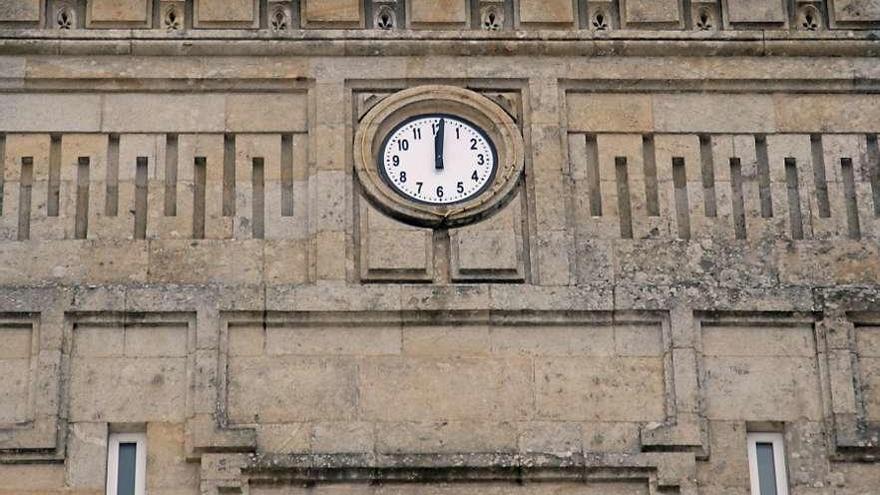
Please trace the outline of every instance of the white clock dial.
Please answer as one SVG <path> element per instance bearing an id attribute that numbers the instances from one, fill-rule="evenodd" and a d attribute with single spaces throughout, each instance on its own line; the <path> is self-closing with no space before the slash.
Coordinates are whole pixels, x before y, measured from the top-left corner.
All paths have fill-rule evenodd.
<path id="1" fill-rule="evenodd" d="M 432 204 L 454 204 L 473 198 L 491 184 L 497 168 L 497 154 L 494 145 L 482 129 L 463 119 L 452 115 L 432 114 L 416 116 L 405 121 L 393 129 L 384 142 L 379 155 L 379 170 L 389 185 L 401 195 L 420 202 Z"/>

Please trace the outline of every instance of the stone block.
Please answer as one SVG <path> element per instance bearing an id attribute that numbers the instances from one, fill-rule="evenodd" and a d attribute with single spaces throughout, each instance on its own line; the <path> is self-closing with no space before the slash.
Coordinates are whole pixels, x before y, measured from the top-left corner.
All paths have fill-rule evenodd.
<path id="1" fill-rule="evenodd" d="M 874 326 L 868 325 L 864 326 L 858 325 L 856 328 L 857 351 L 860 357 L 875 357 L 880 358 L 880 326 Z"/>
<path id="2" fill-rule="evenodd" d="M 187 462 L 184 450 L 184 425 L 180 423 L 158 422 L 149 422 L 146 427 L 147 463 L 146 482 L 149 493 L 162 493 L 177 494 L 192 493 L 198 491 L 199 481 L 199 464 Z"/>
<path id="3" fill-rule="evenodd" d="M 613 356 L 615 351 L 614 330 L 612 326 L 584 326 L 564 325 L 554 326 L 530 325 L 528 326 L 495 326 L 490 329 L 489 335 L 492 354 L 504 356 L 577 356 L 592 357 Z"/>
<path id="4" fill-rule="evenodd" d="M 521 0 L 519 4 L 520 8 L 520 23 L 542 25 L 565 24 L 572 25 L 575 21 L 575 14 L 574 3 L 570 0 Z"/>
<path id="5" fill-rule="evenodd" d="M 664 352 L 661 325 L 617 324 L 615 324 L 614 329 L 615 354 L 619 356 L 638 357 L 662 356 Z"/>
<path id="6" fill-rule="evenodd" d="M 29 359 L 31 354 L 33 335 L 33 328 L 29 325 L 4 325 L 0 327 L 0 340 L 1 338 L 4 346 L 0 346 L 0 360 L 15 359 Z"/>
<path id="7" fill-rule="evenodd" d="M 444 421 L 435 422 L 381 422 L 377 424 L 377 450 L 381 453 L 395 454 L 448 453 L 475 452 L 483 451 L 490 452 L 515 452 L 517 448 L 517 431 L 514 424 L 475 420 L 463 421 Z"/>
<path id="8" fill-rule="evenodd" d="M 405 355 L 462 356 L 488 355 L 490 347 L 489 326 L 479 325 L 445 326 L 446 325 L 432 326 L 408 325 L 403 328 L 402 350 Z"/>
<path id="9" fill-rule="evenodd" d="M 231 94 L 226 97 L 226 130 L 230 132 L 308 132 L 308 103 L 306 94 L 296 93 L 255 93 L 253 94 Z"/>
<path id="10" fill-rule="evenodd" d="M 102 489 L 106 481 L 106 468 L 108 433 L 107 423 L 78 422 L 69 424 L 68 449 L 68 458 L 66 464 L 66 484 L 72 488 L 81 490 L 90 489 Z"/>
<path id="11" fill-rule="evenodd" d="M 313 425 L 311 436 L 311 452 L 321 454 L 371 453 L 375 450 L 374 424 L 366 422 L 318 422 Z"/>
<path id="12" fill-rule="evenodd" d="M 880 357 L 863 357 L 859 359 L 859 365 L 861 373 L 863 391 L 866 414 L 868 419 L 872 421 L 880 421 Z"/>
<path id="13" fill-rule="evenodd" d="M 614 94 L 592 93 L 569 93 L 567 98 L 568 126 L 570 132 L 653 132 L 654 120 L 651 96 L 646 94 Z"/>
<path id="14" fill-rule="evenodd" d="M 854 132 L 873 132 L 880 127 L 880 102 L 868 95 L 803 95 L 779 94 L 772 97 L 779 132 L 791 133 L 798 132 L 806 133 L 829 132 L 839 133 Z"/>
<path id="15" fill-rule="evenodd" d="M 629 422 L 587 422 L 582 424 L 583 448 L 585 452 L 640 452 L 639 435 L 639 423 Z"/>
<path id="16" fill-rule="evenodd" d="M 209 240 L 197 242 L 182 240 L 164 240 L 151 243 L 150 266 L 151 281 L 159 282 L 210 283 L 217 280 L 223 280 L 227 283 L 261 283 L 263 263 L 261 240 L 233 241 L 219 241 Z"/>
<path id="17" fill-rule="evenodd" d="M 265 342 L 265 329 L 260 325 L 230 324 L 228 328 L 228 354 L 231 356 L 259 356 L 264 354 Z"/>
<path id="18" fill-rule="evenodd" d="M 401 329 L 396 326 L 375 326 L 359 324 L 350 326 L 325 326 L 267 327 L 266 332 L 266 349 L 268 355 L 356 355 L 360 356 L 400 354 L 401 344 Z"/>
<path id="19" fill-rule="evenodd" d="M 0 0 L 0 23 L 7 22 L 40 22 L 42 7 L 43 2 L 40 0 Z"/>
<path id="20" fill-rule="evenodd" d="M 709 356 L 734 356 L 801 357 L 810 358 L 815 356 L 815 349 L 813 331 L 811 327 L 773 327 L 769 326 L 739 327 L 725 325 L 723 326 L 703 326 L 703 354 Z"/>
<path id="21" fill-rule="evenodd" d="M 74 356 L 88 357 L 101 357 L 122 356 L 123 354 L 125 332 L 123 328 L 115 325 L 110 326 L 83 324 L 78 324 L 74 326 L 73 339 L 73 352 Z"/>
<path id="22" fill-rule="evenodd" d="M 103 97 L 103 102 L 101 128 L 107 132 L 133 132 L 184 133 L 188 132 L 199 133 L 222 132 L 226 129 L 225 116 L 225 102 L 226 96 L 218 94 L 168 94 L 122 93 L 120 94 L 108 94 Z"/>
<path id="23" fill-rule="evenodd" d="M 93 0 L 88 3 L 86 14 L 86 26 L 90 28 L 111 27 L 149 27 L 152 23 L 152 12 L 153 2 L 148 0 Z"/>
<path id="24" fill-rule="evenodd" d="M 17 495 L 28 492 L 33 493 L 38 490 L 52 494 L 57 493 L 69 492 L 65 486 L 65 467 L 61 464 L 46 464 L 42 463 L 34 464 L 7 464 L 0 464 L 0 495 Z"/>
<path id="25" fill-rule="evenodd" d="M 777 130 L 773 96 L 767 95 L 743 94 L 697 94 L 658 94 L 653 97 L 654 128 L 656 132 L 723 133 L 773 133 Z"/>
<path id="26" fill-rule="evenodd" d="M 70 374 L 70 416 L 72 421 L 96 421 L 120 423 L 130 423 L 152 421 L 182 421 L 186 411 L 187 372 L 185 358 L 99 358 L 73 357 Z"/>
<path id="27" fill-rule="evenodd" d="M 274 423 L 320 420 L 326 421 L 350 419 L 354 416 L 358 399 L 355 360 L 323 357 L 285 356 L 267 357 L 230 357 L 228 364 L 228 399 L 230 420 L 237 423 L 269 422 Z"/>
<path id="28" fill-rule="evenodd" d="M 785 23 L 787 14 L 785 4 L 780 0 L 725 0 L 725 6 L 724 10 L 727 15 L 727 19 L 729 23 L 734 24 L 744 23 L 751 24 L 781 24 Z"/>
<path id="29" fill-rule="evenodd" d="M 576 453 L 582 452 L 582 429 L 580 423 L 572 422 L 529 422 L 521 424 L 519 435 L 519 451 L 525 453 L 545 453 L 558 455 L 566 457 Z"/>
<path id="30" fill-rule="evenodd" d="M 470 15 L 470 2 L 463 0 L 407 0 L 407 21 L 412 28 L 440 28 L 463 27 L 467 25 Z"/>
<path id="31" fill-rule="evenodd" d="M 662 421 L 665 417 L 665 384 L 662 358 L 624 358 L 620 357 L 592 359 L 588 361 L 578 358 L 565 357 L 552 360 L 537 360 L 535 364 L 536 386 L 536 405 L 538 417 L 550 420 L 585 421 Z"/>
<path id="32" fill-rule="evenodd" d="M 362 2 L 358 0 L 305 0 L 301 3 L 303 27 L 363 27 L 364 22 Z"/>
<path id="33" fill-rule="evenodd" d="M 125 339 L 124 354 L 128 357 L 185 357 L 187 353 L 187 327 L 185 326 L 130 325 L 125 327 Z"/>
<path id="34" fill-rule="evenodd" d="M 32 93 L 28 94 L 0 94 L 0 128 L 7 132 L 99 132 L 101 123 L 101 97 L 93 94 Z"/>
<path id="35" fill-rule="evenodd" d="M 681 4 L 680 0 L 625 0 L 622 5 L 624 25 L 627 27 L 638 27 L 639 25 L 660 26 L 681 26 L 682 18 Z"/>
<path id="36" fill-rule="evenodd" d="M 29 355 L 12 358 L 0 358 L 0 376 L 4 377 L 0 384 L 0 425 L 9 425 L 27 420 L 31 414 L 30 402 L 32 381 L 31 376 L 31 360 Z M 0 328 L 0 336 L 4 336 L 7 332 Z"/>
<path id="37" fill-rule="evenodd" d="M 259 28 L 259 0 L 195 0 L 193 8 L 194 19 L 194 27 L 199 28 Z"/>
<path id="38" fill-rule="evenodd" d="M 288 454 L 303 453 L 310 451 L 311 439 L 311 423 L 294 423 L 272 424 L 261 423 L 256 430 L 258 451 L 267 453 Z"/>
<path id="39" fill-rule="evenodd" d="M 518 358 L 502 359 L 466 358 L 389 358 L 373 359 L 361 365 L 359 378 L 360 406 L 366 418 L 382 421 L 432 421 L 482 419 L 497 420 L 523 419 L 530 414 L 532 390 L 532 370 L 530 360 Z"/>

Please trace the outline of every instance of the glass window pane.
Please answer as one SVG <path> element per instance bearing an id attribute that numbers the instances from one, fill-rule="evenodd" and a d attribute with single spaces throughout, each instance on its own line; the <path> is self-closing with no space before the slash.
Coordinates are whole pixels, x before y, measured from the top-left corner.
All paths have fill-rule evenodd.
<path id="1" fill-rule="evenodd" d="M 135 495 L 136 464 L 137 452 L 137 443 L 119 443 L 119 452 L 117 478 L 117 491 L 116 495 Z"/>
<path id="2" fill-rule="evenodd" d="M 777 495 L 776 473 L 773 447 L 773 443 L 756 443 L 756 451 L 760 491 L 760 495 Z"/>

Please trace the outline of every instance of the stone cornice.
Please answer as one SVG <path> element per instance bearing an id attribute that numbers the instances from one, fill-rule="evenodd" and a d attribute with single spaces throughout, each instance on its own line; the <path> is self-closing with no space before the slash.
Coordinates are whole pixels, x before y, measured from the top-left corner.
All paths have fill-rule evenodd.
<path id="1" fill-rule="evenodd" d="M 880 53 L 880 31 L 842 31 L 815 33 L 786 32 L 769 30 L 710 32 L 654 31 L 622 30 L 607 32 L 553 30 L 492 32 L 472 31 L 407 31 L 385 32 L 358 30 L 301 30 L 279 33 L 263 30 L 197 30 L 181 32 L 167 32 L 154 30 L 71 30 L 0 29 L 0 55 L 127 55 L 172 56 L 418 56 L 440 55 L 461 56 L 511 56 L 515 55 L 572 56 L 781 56 L 877 57 Z"/>

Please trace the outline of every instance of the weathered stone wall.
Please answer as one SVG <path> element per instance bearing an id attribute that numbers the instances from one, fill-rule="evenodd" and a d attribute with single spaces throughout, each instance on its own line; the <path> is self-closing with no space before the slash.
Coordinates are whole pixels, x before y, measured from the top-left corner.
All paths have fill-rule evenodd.
<path id="1" fill-rule="evenodd" d="M 174 0 L 0 1 L 0 494 L 103 494 L 109 432 L 145 431 L 148 445 L 147 486 L 150 495 L 219 494 L 749 494 L 746 434 L 752 430 L 784 432 L 791 494 L 868 495 L 880 487 L 880 106 L 877 63 L 880 8 L 871 1 L 693 0 L 547 1 Z M 514 118 L 526 142 L 526 170 L 509 203 L 484 221 L 457 229 L 427 229 L 395 221 L 363 196 L 354 169 L 352 138 L 362 116 L 390 94 L 424 84 L 459 85 L 483 94 Z"/>

